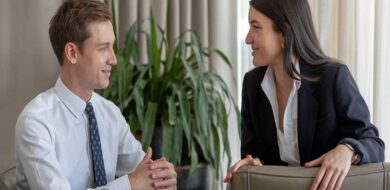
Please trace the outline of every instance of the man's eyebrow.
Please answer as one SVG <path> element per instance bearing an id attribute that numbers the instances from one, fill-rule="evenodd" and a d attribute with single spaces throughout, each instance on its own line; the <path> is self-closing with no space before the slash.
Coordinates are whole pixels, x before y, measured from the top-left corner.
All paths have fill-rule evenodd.
<path id="1" fill-rule="evenodd" d="M 97 46 L 101 47 L 102 46 L 107 46 L 111 43 L 107 42 L 105 42 L 97 44 Z"/>

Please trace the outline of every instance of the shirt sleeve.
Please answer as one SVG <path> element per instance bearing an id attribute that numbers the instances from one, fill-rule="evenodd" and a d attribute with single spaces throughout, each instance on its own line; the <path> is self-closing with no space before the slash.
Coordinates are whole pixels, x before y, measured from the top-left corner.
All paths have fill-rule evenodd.
<path id="1" fill-rule="evenodd" d="M 127 175 L 123 175 L 123 176 L 118 178 L 113 181 L 109 182 L 106 186 L 99 187 L 94 189 L 89 188 L 86 190 L 132 190 L 128 179 Z"/>
<path id="2" fill-rule="evenodd" d="M 33 115 L 23 114 L 17 119 L 15 134 L 15 149 L 18 160 L 19 158 L 18 164 L 20 164 L 23 169 L 24 175 L 30 187 L 32 190 L 45 189 L 72 189 L 65 176 L 61 173 L 59 161 L 56 158 L 55 149 L 53 141 L 54 135 L 47 127 L 44 122 Z"/>
<path id="3" fill-rule="evenodd" d="M 47 122 L 43 121 L 42 118 L 38 117 L 33 114 L 22 113 L 17 120 L 15 134 L 15 149 L 18 160 L 17 165 L 20 164 L 19 169 L 23 170 L 24 175 L 20 175 L 22 179 L 18 180 L 21 186 L 29 186 L 30 189 L 35 190 L 43 189 L 54 190 L 70 190 L 71 186 L 66 177 L 61 171 L 61 166 L 56 157 L 55 142 L 55 136 L 53 131 L 47 126 Z M 119 132 L 120 141 L 118 149 L 118 158 L 116 175 L 116 179 L 103 186 L 95 189 L 98 190 L 131 190 L 131 186 L 127 176 L 129 173 L 133 172 L 143 158 L 145 154 L 142 150 L 141 145 L 130 132 L 129 127 L 123 117 L 121 115 L 121 124 Z"/>
<path id="4" fill-rule="evenodd" d="M 94 190 L 132 190 L 130 182 L 128 178 L 128 174 L 131 174 L 136 168 L 142 160 L 145 154 L 140 143 L 135 138 L 131 132 L 129 126 L 119 110 L 120 109 L 116 109 L 116 117 L 119 122 L 119 128 L 118 133 L 119 141 L 118 152 L 118 156 L 116 172 L 116 179 L 108 183 L 106 186 L 97 188 Z"/>
<path id="5" fill-rule="evenodd" d="M 116 172 L 116 176 L 119 177 L 126 175 L 126 178 L 129 185 L 130 183 L 127 176 L 127 175 L 132 173 L 136 168 L 142 160 L 145 154 L 146 153 L 142 150 L 142 146 L 140 143 L 133 135 L 130 130 L 130 126 L 127 123 L 125 119 L 122 115 L 118 109 L 119 118 L 120 122 L 120 131 L 118 136 L 120 137 L 119 145 L 118 150 L 118 159 Z"/>

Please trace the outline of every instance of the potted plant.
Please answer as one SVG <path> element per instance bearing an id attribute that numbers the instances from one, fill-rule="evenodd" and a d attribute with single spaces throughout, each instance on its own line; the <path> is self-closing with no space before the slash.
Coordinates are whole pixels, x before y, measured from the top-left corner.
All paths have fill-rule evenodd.
<path id="1" fill-rule="evenodd" d="M 170 44 L 163 29 L 156 24 L 152 12 L 150 19 L 143 21 L 149 23 L 149 31 L 137 29 L 138 23 L 134 23 L 127 32 L 124 48 L 119 49 L 116 44 L 114 48 L 117 58 L 117 65 L 113 68 L 110 85 L 107 89 L 101 91 L 102 95 L 118 105 L 130 126 L 133 134 L 141 130 L 141 142 L 144 150 L 148 147 L 156 136 L 155 130 L 161 130 L 161 155 L 178 167 L 182 164 L 182 157 L 190 157 L 190 173 L 197 167 L 199 155 L 203 156 L 205 160 L 216 172 L 218 177 L 220 173 L 222 153 L 226 153 L 229 166 L 231 161 L 231 156 L 228 135 L 228 115 L 230 111 L 236 114 L 238 119 L 237 127 L 240 117 L 238 108 L 227 86 L 220 76 L 206 69 L 206 66 L 213 67 L 209 61 L 210 55 L 214 53 L 230 66 L 230 62 L 224 54 L 217 49 L 202 46 L 198 36 L 194 31 L 188 30 L 179 36 Z M 140 33 L 146 40 L 146 53 L 148 58 L 146 63 L 140 62 L 137 37 Z M 190 35 L 190 40 L 186 41 L 183 35 Z M 114 31 L 116 26 L 114 17 L 113 23 Z M 185 153 L 182 152 L 183 148 L 189 151 Z"/>

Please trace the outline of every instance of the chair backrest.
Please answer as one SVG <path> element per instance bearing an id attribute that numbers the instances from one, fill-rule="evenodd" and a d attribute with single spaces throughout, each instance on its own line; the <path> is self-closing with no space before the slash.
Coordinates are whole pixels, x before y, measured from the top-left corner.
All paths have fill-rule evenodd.
<path id="1" fill-rule="evenodd" d="M 0 190 L 16 190 L 16 182 L 17 184 L 16 175 L 16 167 L 13 167 L 9 169 L 0 174 Z"/>
<path id="2" fill-rule="evenodd" d="M 230 190 L 274 190 L 281 189 L 298 190 L 309 189 L 312 182 L 319 168 L 292 167 L 282 166 L 262 166 L 258 167 L 254 166 L 244 166 L 238 170 L 236 174 L 234 175 L 230 186 Z M 342 185 L 341 189 L 346 190 L 366 189 L 369 190 L 390 190 L 390 163 L 376 163 L 374 164 L 369 164 L 358 166 L 352 166 Z"/>

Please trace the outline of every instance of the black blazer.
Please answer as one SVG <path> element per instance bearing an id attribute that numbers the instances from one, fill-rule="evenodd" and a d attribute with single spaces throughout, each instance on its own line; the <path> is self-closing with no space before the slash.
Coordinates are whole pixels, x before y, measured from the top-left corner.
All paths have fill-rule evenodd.
<path id="1" fill-rule="evenodd" d="M 338 144 L 347 143 L 353 147 L 361 157 L 360 164 L 384 161 L 384 143 L 378 136 L 378 130 L 370 121 L 370 114 L 367 106 L 364 100 L 360 94 L 357 86 L 351 74 L 345 65 L 337 63 L 328 63 L 320 65 L 310 65 L 300 61 L 300 73 L 305 76 L 312 77 L 320 77 L 317 82 L 302 81 L 301 85 L 298 91 L 298 141 L 300 160 L 301 165 L 307 162 L 315 159 L 332 149 Z M 241 157 L 243 158 L 248 154 L 261 159 L 265 164 L 274 165 L 287 165 L 280 158 L 277 140 L 277 135 L 275 122 L 271 106 L 269 101 L 261 87 L 261 83 L 268 67 L 257 67 L 245 74 L 242 93 L 242 108 L 241 112 L 242 118 L 241 124 L 242 132 Z"/>

